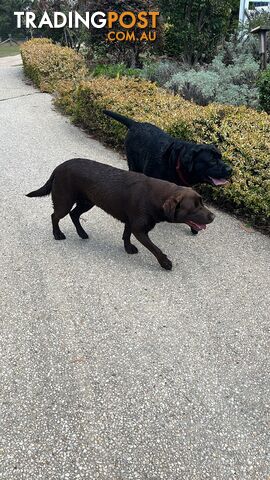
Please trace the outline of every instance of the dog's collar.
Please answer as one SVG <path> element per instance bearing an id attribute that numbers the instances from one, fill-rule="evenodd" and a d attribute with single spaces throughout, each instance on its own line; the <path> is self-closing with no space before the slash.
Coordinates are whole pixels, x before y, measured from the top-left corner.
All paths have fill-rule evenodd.
<path id="1" fill-rule="evenodd" d="M 180 160 L 180 157 L 178 157 L 176 165 L 176 171 L 178 176 L 180 180 L 182 185 L 188 187 L 190 187 L 190 185 L 183 171 Z"/>

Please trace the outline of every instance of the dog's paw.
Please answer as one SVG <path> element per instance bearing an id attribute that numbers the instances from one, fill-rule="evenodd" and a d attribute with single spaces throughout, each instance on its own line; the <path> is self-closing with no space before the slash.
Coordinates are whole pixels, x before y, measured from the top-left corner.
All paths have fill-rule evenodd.
<path id="1" fill-rule="evenodd" d="M 166 269 L 167 270 L 171 270 L 172 268 L 172 263 L 165 255 L 159 262 L 162 268 Z"/>
<path id="2" fill-rule="evenodd" d="M 54 235 L 55 240 L 62 240 L 66 239 L 66 236 L 61 232 L 59 233 Z"/>
<path id="3" fill-rule="evenodd" d="M 125 246 L 126 253 L 127 252 L 129 254 L 137 254 L 138 252 L 138 251 L 137 247 L 132 244 L 131 244 L 127 246 Z"/>
<path id="4" fill-rule="evenodd" d="M 88 239 L 89 238 L 88 234 L 84 231 L 82 232 L 80 232 L 79 235 L 81 239 Z"/>

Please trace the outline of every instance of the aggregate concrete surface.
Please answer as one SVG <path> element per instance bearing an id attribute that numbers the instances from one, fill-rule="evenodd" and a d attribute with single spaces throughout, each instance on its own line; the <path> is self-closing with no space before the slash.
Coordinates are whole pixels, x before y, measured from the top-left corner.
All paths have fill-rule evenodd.
<path id="1" fill-rule="evenodd" d="M 139 244 L 139 255 L 128 256 L 121 245 L 122 225 L 97 208 L 83 215 L 84 225 L 90 237 L 86 242 L 79 238 L 69 217 L 60 222 L 67 239 L 57 243 L 52 236 L 50 217 L 52 211 L 50 197 L 28 199 L 24 194 L 43 185 L 56 165 L 69 158 L 83 156 L 126 169 L 124 158 L 87 135 L 54 110 L 50 95 L 41 93 L 25 82 L 18 56 L 0 62 L 1 266 L 1 357 L 1 462 L 0 479 L 5 480 L 97 480 L 269 480 L 269 291 L 269 238 L 259 233 L 245 230 L 237 219 L 219 211 L 215 220 L 203 233 L 193 237 L 185 225 L 159 224 L 151 236 L 173 261 L 173 270 L 168 272 L 160 268 L 154 257 Z"/>

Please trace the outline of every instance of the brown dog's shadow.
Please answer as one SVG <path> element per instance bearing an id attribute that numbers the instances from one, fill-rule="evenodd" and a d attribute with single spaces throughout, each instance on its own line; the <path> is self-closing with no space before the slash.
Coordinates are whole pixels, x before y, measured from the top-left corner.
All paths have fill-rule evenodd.
<path id="1" fill-rule="evenodd" d="M 71 223 L 63 222 L 63 231 L 66 235 L 66 239 L 61 241 L 56 241 L 52 238 L 54 250 L 62 251 L 65 256 L 76 259 L 80 262 L 96 264 L 102 263 L 106 265 L 113 263 L 123 269 L 129 264 L 134 266 L 135 262 L 139 267 L 148 268 L 152 265 L 154 269 L 159 271 L 160 267 L 155 261 L 151 254 L 135 238 L 133 240 L 139 250 L 138 254 L 130 255 L 125 252 L 122 236 L 123 232 L 123 227 L 112 219 L 106 216 L 106 221 L 104 217 L 104 223 L 100 218 L 98 222 L 88 219 L 82 219 L 82 223 L 90 238 L 84 240 L 79 238 Z"/>
<path id="2" fill-rule="evenodd" d="M 92 211 L 81 216 L 81 223 L 90 238 L 84 240 L 79 237 L 68 215 L 61 222 L 61 228 L 66 236 L 65 240 L 57 241 L 52 238 L 50 221 L 45 225 L 41 221 L 39 225 L 40 230 L 38 242 L 40 242 L 40 237 L 44 238 L 44 243 L 50 243 L 52 247 L 52 256 L 59 256 L 67 263 L 71 262 L 76 266 L 81 269 L 84 264 L 86 267 L 90 265 L 98 269 L 102 266 L 107 265 L 111 267 L 119 267 L 122 271 L 136 269 L 145 271 L 159 272 L 164 271 L 156 261 L 150 252 L 132 236 L 131 241 L 138 248 L 139 253 L 131 255 L 126 253 L 123 242 L 122 237 L 124 229 L 124 225 L 111 217 L 101 210 L 95 208 Z M 188 243 L 193 250 L 194 244 L 204 232 L 200 232 L 197 236 L 192 234 L 189 225 L 181 224 L 165 223 L 167 224 L 158 224 L 153 232 L 150 232 L 150 238 L 157 243 L 158 247 L 165 250 L 165 252 L 173 262 L 175 267 L 177 264 L 177 257 L 179 253 L 186 250 Z"/>
<path id="3" fill-rule="evenodd" d="M 127 268 L 137 268 L 141 270 L 148 271 L 164 271 L 156 261 L 150 252 L 132 236 L 132 242 L 139 250 L 137 254 L 130 255 L 126 253 L 122 238 L 124 224 L 119 223 L 99 210 L 99 217 L 92 213 L 92 218 L 81 217 L 82 224 L 90 238 L 84 240 L 79 238 L 73 226 L 68 218 L 62 221 L 62 227 L 63 231 L 66 236 L 66 240 L 56 241 L 52 238 L 51 241 L 54 247 L 54 253 L 65 257 L 67 262 L 71 259 L 80 263 L 96 265 L 102 264 L 107 265 L 116 265 L 123 270 Z M 158 244 L 166 249 L 166 245 L 171 247 L 170 233 L 159 227 L 151 236 Z M 44 228 L 44 236 L 48 232 Z M 180 235 L 184 234 L 181 227 Z M 175 225 L 169 225 L 170 229 Z"/>

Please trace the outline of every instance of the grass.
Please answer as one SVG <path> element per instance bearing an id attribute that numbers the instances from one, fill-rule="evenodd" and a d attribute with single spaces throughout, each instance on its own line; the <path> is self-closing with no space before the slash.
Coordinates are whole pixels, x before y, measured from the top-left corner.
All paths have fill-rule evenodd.
<path id="1" fill-rule="evenodd" d="M 15 45 L 3 44 L 5 45 L 0 45 L 0 57 L 4 57 L 16 55 L 20 53 L 20 47 L 19 45 Z"/>

